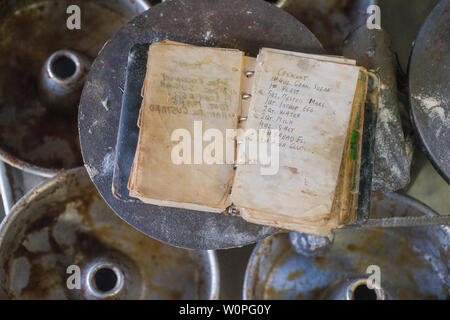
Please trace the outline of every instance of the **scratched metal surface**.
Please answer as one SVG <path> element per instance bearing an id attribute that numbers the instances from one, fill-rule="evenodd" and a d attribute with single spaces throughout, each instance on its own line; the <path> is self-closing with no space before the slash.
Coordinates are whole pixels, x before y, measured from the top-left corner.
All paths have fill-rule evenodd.
<path id="1" fill-rule="evenodd" d="M 305 52 L 324 53 L 321 45 L 311 32 L 292 16 L 266 2 L 255 0 L 216 2 L 203 0 L 191 1 L 169 1 L 158 5 L 131 21 L 114 36 L 101 51 L 93 64 L 81 98 L 79 113 L 79 129 L 82 153 L 85 165 L 92 179 L 102 196 L 118 215 L 137 229 L 159 240 L 180 247 L 204 249 L 230 248 L 255 242 L 273 233 L 276 229 L 247 223 L 242 218 L 140 204 L 126 203 L 115 199 L 111 190 L 113 167 L 120 111 L 128 53 L 133 44 L 168 39 L 202 45 L 238 48 L 254 56 L 262 46 Z"/>

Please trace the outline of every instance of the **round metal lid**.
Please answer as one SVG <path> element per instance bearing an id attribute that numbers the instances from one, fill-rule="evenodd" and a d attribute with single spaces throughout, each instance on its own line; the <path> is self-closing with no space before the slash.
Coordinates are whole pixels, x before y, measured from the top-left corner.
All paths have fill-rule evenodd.
<path id="1" fill-rule="evenodd" d="M 216 255 L 213 251 L 202 251 L 186 250 L 167 245 L 150 238 L 134 229 L 124 222 L 111 211 L 95 189 L 84 168 L 78 168 L 69 171 L 35 188 L 15 206 L 0 227 L 0 298 L 6 297 L 12 299 L 217 299 L 219 292 L 219 273 Z M 79 287 L 75 287 L 78 268 Z"/>
<path id="2" fill-rule="evenodd" d="M 261 47 L 268 47 L 312 53 L 324 53 L 321 44 L 309 30 L 292 16 L 269 3 L 256 0 L 230 0 L 226 1 L 186 0 L 165 2 L 152 8 L 131 21 L 117 33 L 101 51 L 93 64 L 82 94 L 79 112 L 79 129 L 82 152 L 85 164 L 94 183 L 106 201 L 119 216 L 136 228 L 148 235 L 162 241 L 179 247 L 203 249 L 217 249 L 241 246 L 255 242 L 274 233 L 277 229 L 247 223 L 240 217 L 140 204 L 127 203 L 115 199 L 111 190 L 115 150 L 127 58 L 130 49 L 137 43 L 149 43 L 166 39 L 207 46 L 239 48 L 255 57 Z M 107 109 L 102 105 L 102 101 L 108 101 Z"/>
<path id="3" fill-rule="evenodd" d="M 427 154 L 435 167 L 448 183 L 450 183 L 450 85 L 449 77 L 450 67 L 450 13 L 450 0 L 442 0 L 434 9 L 423 25 L 415 42 L 409 66 L 409 81 L 411 110 L 413 122 Z"/>

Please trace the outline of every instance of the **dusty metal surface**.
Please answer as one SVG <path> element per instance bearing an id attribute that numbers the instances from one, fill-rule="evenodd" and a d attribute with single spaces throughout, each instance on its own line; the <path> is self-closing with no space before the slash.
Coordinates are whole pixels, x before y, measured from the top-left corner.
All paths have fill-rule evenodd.
<path id="1" fill-rule="evenodd" d="M 366 26 L 362 26 L 351 34 L 345 41 L 343 53 L 346 57 L 357 60 L 357 64 L 375 71 L 379 77 L 381 82 L 378 106 L 378 114 L 376 127 L 374 152 L 375 156 L 372 185 L 373 191 L 384 192 L 395 191 L 406 186 L 410 180 L 410 168 L 412 156 L 412 146 L 405 137 L 401 121 L 397 82 L 397 61 L 391 49 L 389 35 L 383 30 L 368 30 Z"/>
<path id="2" fill-rule="evenodd" d="M 446 181 L 450 184 L 450 83 L 449 79 L 450 59 L 450 0 L 442 0 L 435 8 L 426 20 L 419 33 L 412 51 L 409 68 L 409 88 L 412 119 L 423 146 L 430 160 Z"/>
<path id="3" fill-rule="evenodd" d="M 273 233 L 276 229 L 247 223 L 241 217 L 236 217 L 140 204 L 126 203 L 116 199 L 111 191 L 113 167 L 122 96 L 128 52 L 134 44 L 168 39 L 200 45 L 238 48 L 254 56 L 262 46 L 305 52 L 324 53 L 323 49 L 314 35 L 292 16 L 270 4 L 262 1 L 253 0 L 205 1 L 207 0 L 185 1 L 180 0 L 162 3 L 129 22 L 103 49 L 93 64 L 81 98 L 79 114 L 79 131 L 84 162 L 93 181 L 103 197 L 119 216 L 136 228 L 157 239 L 176 246 L 192 248 L 207 249 L 229 248 L 252 243 Z M 102 105 L 102 101 L 108 101 L 107 108 Z"/>
<path id="4" fill-rule="evenodd" d="M 154 240 L 135 230 L 115 215 L 97 193 L 84 168 L 77 168 L 57 177 L 32 191 L 16 205 L 0 227 L 0 292 L 10 299 L 198 299 L 218 299 L 219 275 L 215 253 L 211 251 L 190 251 L 169 246 Z M 92 281 L 93 267 L 117 268 L 124 277 L 118 277 L 123 283 L 117 282 L 117 292 L 101 291 L 101 283 Z M 66 281 L 69 276 L 65 271 L 69 265 L 78 265 L 81 269 L 81 289 L 68 290 Z"/>
<path id="5" fill-rule="evenodd" d="M 329 54 L 342 54 L 344 39 L 354 30 L 359 26 L 365 23 L 367 17 L 366 12 L 366 8 L 375 2 L 375 0 L 279 0 L 269 1 L 291 14 L 304 24 L 319 40 Z"/>
<path id="6" fill-rule="evenodd" d="M 106 41 L 129 19 L 149 6 L 143 1 L 118 1 L 62 0 L 18 1 L 2 1 L 0 7 L 0 158 L 12 165 L 43 176 L 52 176 L 62 169 L 72 168 L 81 165 L 82 161 L 77 132 L 76 103 L 73 107 L 75 112 L 64 114 L 57 114 L 48 110 L 40 101 L 38 93 L 39 74 L 47 58 L 53 53 L 62 49 L 70 49 L 86 55 L 89 59 L 93 60 Z M 66 23 L 67 15 L 66 10 L 69 5 L 79 5 L 82 14 L 80 30 L 67 30 Z"/>
<path id="7" fill-rule="evenodd" d="M 450 277 L 448 264 L 450 257 L 449 247 L 450 241 L 450 228 L 446 226 L 363 230 L 336 230 L 334 243 L 331 249 L 323 255 L 310 258 L 296 253 L 292 247 L 287 234 L 275 235 L 260 242 L 254 249 L 246 271 L 243 293 L 244 299 L 310 299 L 327 298 L 327 291 L 337 282 L 352 279 L 367 278 L 366 269 L 371 265 L 379 265 L 381 272 L 381 286 L 392 299 L 450 299 Z M 431 210 L 410 198 L 391 193 L 384 195 L 376 195 L 372 202 L 372 216 L 378 217 L 435 215 Z"/>
<path id="8" fill-rule="evenodd" d="M 311 257 L 325 254 L 331 247 L 333 243 L 334 239 L 334 233 L 332 233 L 326 237 L 318 236 L 304 233 L 296 232 L 289 232 L 289 239 L 293 248 L 296 252 L 305 256 Z"/>

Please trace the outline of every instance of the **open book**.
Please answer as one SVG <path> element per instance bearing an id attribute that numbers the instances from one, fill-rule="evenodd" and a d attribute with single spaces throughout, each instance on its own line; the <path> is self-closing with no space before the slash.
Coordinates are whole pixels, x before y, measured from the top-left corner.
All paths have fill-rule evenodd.
<path id="1" fill-rule="evenodd" d="M 363 68 L 355 65 L 355 61 L 339 57 L 307 54 L 262 48 L 256 58 L 248 57 L 241 50 L 201 47 L 168 41 L 150 44 L 138 124 L 140 129 L 137 147 L 128 183 L 129 195 L 146 203 L 219 213 L 231 207 L 235 208 L 243 218 L 250 222 L 319 235 L 328 235 L 331 230 L 354 220 L 357 207 L 364 111 L 369 73 Z"/>

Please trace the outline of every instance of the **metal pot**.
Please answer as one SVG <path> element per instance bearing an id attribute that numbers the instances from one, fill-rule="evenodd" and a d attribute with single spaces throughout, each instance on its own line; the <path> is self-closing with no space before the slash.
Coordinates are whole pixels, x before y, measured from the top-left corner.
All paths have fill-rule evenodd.
<path id="1" fill-rule="evenodd" d="M 91 61 L 95 58 L 107 40 L 132 17 L 150 8 L 147 0 L 110 0 L 46 0 L 18 1 L 1 1 L 0 10 L 0 159 L 11 165 L 31 173 L 51 178 L 62 169 L 74 168 L 83 164 L 78 140 L 77 119 L 77 109 L 83 83 Z M 80 8 L 81 18 L 80 29 L 69 30 L 66 25 L 70 15 L 66 9 L 73 4 Z"/>
<path id="2" fill-rule="evenodd" d="M 293 250 L 288 234 L 279 234 L 258 243 L 253 252 L 248 264 L 244 282 L 243 299 L 356 299 L 360 298 L 387 299 L 450 299 L 450 281 L 448 264 L 449 258 L 450 230 L 448 226 L 427 227 L 384 229 L 342 229 L 336 231 L 333 245 L 329 251 L 322 255 L 311 257 L 300 255 Z M 406 196 L 390 193 L 390 194 L 374 196 L 371 217 L 377 217 L 436 215 L 430 209 Z M 367 282 L 371 274 L 367 273 L 369 266 L 378 266 L 380 271 L 380 287 L 368 291 Z"/>
<path id="3" fill-rule="evenodd" d="M 84 168 L 77 168 L 60 175 L 30 191 L 20 202 L 15 205 L 0 227 L 0 296 L 12 299 L 217 299 L 219 290 L 219 273 L 216 256 L 213 251 L 190 251 L 169 246 L 152 239 L 132 228 L 115 215 L 97 193 Z"/>

